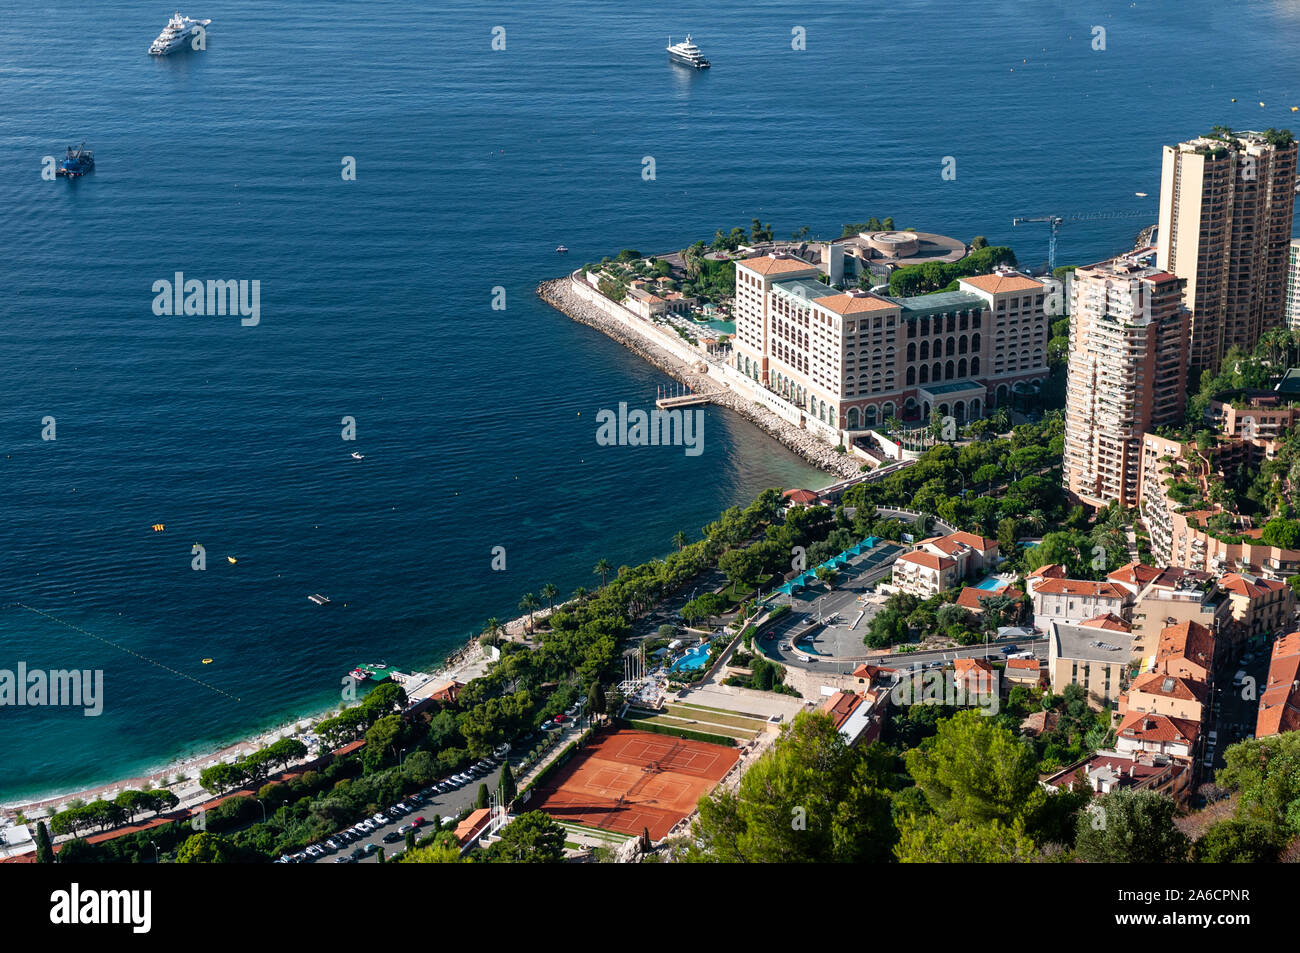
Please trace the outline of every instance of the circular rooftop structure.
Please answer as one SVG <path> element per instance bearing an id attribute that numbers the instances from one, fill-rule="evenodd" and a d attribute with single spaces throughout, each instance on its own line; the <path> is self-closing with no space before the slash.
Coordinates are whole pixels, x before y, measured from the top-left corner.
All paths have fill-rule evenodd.
<path id="1" fill-rule="evenodd" d="M 882 231 L 871 233 L 860 233 L 860 237 L 873 249 L 886 257 L 893 258 L 905 258 L 913 255 L 919 250 L 920 242 L 918 234 L 910 231 Z"/>
<path id="2" fill-rule="evenodd" d="M 864 232 L 833 240 L 832 245 L 843 247 L 845 254 L 865 260 L 878 261 L 896 267 L 933 261 L 946 262 L 956 261 L 967 255 L 968 249 L 964 242 L 947 236 L 920 231 L 902 230 Z"/>

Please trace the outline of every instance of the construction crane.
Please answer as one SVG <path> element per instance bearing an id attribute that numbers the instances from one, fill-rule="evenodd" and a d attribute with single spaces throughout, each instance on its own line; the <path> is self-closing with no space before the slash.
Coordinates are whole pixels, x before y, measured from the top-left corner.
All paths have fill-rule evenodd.
<path id="1" fill-rule="evenodd" d="M 1059 216 L 1038 216 L 1036 217 L 1021 217 L 1013 218 L 1013 226 L 1030 223 L 1048 223 L 1050 227 L 1049 257 L 1048 261 L 1049 271 L 1056 268 L 1056 254 L 1058 230 L 1064 220 Z"/>
<path id="2" fill-rule="evenodd" d="M 1013 226 L 1029 223 L 1046 223 L 1050 225 L 1049 260 L 1049 270 L 1054 270 L 1056 266 L 1056 253 L 1058 232 L 1061 225 L 1068 222 L 1146 217 L 1152 213 L 1138 210 L 1108 211 L 1075 214 L 1065 217 L 1055 215 L 1013 218 Z"/>

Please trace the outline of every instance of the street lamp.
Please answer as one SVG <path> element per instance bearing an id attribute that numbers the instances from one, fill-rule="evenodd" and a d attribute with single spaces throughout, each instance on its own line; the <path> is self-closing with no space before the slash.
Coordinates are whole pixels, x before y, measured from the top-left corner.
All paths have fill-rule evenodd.
<path id="1" fill-rule="evenodd" d="M 404 755 L 406 749 L 404 748 L 399 751 L 399 772 L 402 768 Z"/>
<path id="2" fill-rule="evenodd" d="M 150 843 L 155 849 L 155 864 L 160 863 L 160 854 L 158 846 L 155 841 L 151 840 Z"/>
<path id="3" fill-rule="evenodd" d="M 267 822 L 267 818 L 266 809 L 264 804 L 260 798 L 256 798 L 256 800 L 262 810 L 263 819 L 263 823 L 266 824 Z"/>

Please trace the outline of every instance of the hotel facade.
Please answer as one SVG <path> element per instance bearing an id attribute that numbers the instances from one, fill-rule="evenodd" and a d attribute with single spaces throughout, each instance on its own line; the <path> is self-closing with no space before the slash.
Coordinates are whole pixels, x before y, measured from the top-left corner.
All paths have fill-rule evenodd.
<path id="1" fill-rule="evenodd" d="M 959 280 L 960 290 L 913 297 L 888 297 L 858 290 L 838 291 L 820 280 L 818 266 L 789 255 L 772 254 L 736 262 L 735 333 L 732 362 L 736 370 L 802 410 L 811 419 L 842 432 L 866 431 L 895 416 L 905 420 L 928 420 L 933 413 L 967 422 L 1010 400 L 1018 385 L 1041 384 L 1047 377 L 1048 316 L 1045 309 L 1046 285 L 1013 271 Z"/>

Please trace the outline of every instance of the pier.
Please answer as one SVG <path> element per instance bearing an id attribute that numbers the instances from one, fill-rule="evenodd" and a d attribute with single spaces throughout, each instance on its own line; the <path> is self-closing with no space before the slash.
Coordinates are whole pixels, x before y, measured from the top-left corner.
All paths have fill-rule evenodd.
<path id="1" fill-rule="evenodd" d="M 674 387 L 668 388 L 660 386 L 656 402 L 656 407 L 661 410 L 700 405 L 709 403 L 714 399 L 715 393 L 697 393 L 689 388 Z"/>

